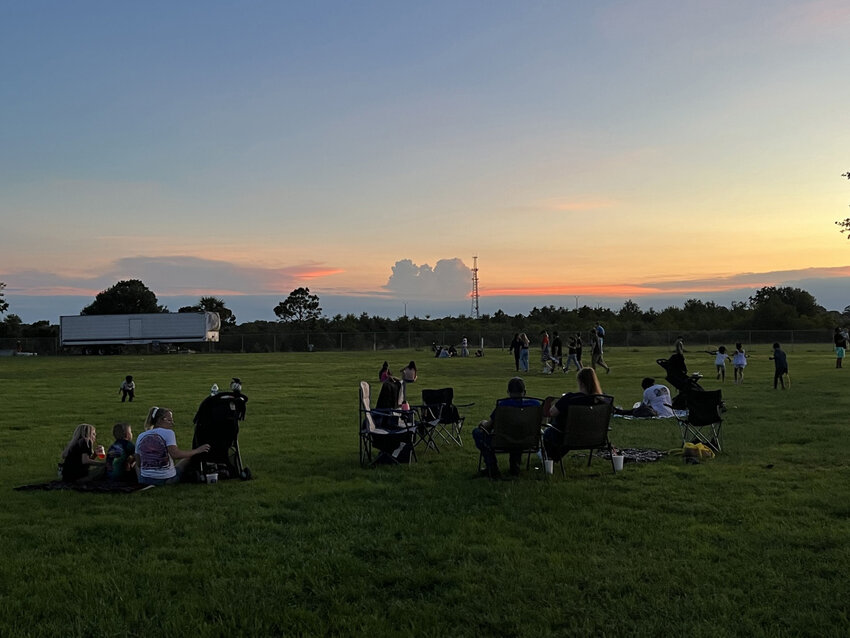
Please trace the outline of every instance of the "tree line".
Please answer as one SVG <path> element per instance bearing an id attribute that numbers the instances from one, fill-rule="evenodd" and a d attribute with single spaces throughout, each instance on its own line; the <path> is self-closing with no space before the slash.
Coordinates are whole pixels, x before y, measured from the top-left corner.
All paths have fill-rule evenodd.
<path id="1" fill-rule="evenodd" d="M 729 307 L 697 299 L 688 299 L 681 307 L 671 306 L 658 310 L 652 308 L 642 309 L 633 300 L 626 300 L 619 309 L 593 308 L 586 305 L 575 309 L 553 306 L 534 307 L 526 314 L 508 315 L 500 309 L 477 319 L 464 315 L 443 318 L 399 317 L 395 319 L 370 315 L 366 313 L 324 316 L 319 297 L 306 288 L 297 288 L 273 308 L 278 321 L 252 321 L 239 324 L 235 315 L 222 299 L 211 296 L 201 297 L 196 305 L 180 307 L 177 312 L 213 311 L 219 314 L 224 334 L 288 333 L 308 331 L 348 333 L 411 332 L 451 332 L 458 333 L 491 330 L 536 334 L 543 330 L 559 329 L 564 332 L 587 330 L 598 321 L 608 330 L 637 333 L 645 331 L 816 329 L 829 329 L 850 323 L 850 305 L 843 312 L 826 311 L 808 291 L 791 287 L 762 287 L 745 300 L 732 302 Z M 92 302 L 80 310 L 83 315 L 106 314 L 127 314 L 169 312 L 141 280 L 124 280 L 99 293 Z M 3 296 L 4 283 L 0 281 L 0 312 L 5 316 L 0 323 L 0 337 L 58 337 L 58 326 L 45 321 L 26 324 L 15 314 L 5 314 L 9 307 Z"/>

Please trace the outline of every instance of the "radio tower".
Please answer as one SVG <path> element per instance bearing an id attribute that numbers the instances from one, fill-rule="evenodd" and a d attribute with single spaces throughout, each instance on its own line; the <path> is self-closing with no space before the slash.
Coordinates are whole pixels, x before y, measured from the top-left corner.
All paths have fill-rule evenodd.
<path id="1" fill-rule="evenodd" d="M 474 264 L 472 271 L 472 316 L 475 320 L 479 318 L 479 300 L 478 277 L 477 256 L 473 256 Z"/>

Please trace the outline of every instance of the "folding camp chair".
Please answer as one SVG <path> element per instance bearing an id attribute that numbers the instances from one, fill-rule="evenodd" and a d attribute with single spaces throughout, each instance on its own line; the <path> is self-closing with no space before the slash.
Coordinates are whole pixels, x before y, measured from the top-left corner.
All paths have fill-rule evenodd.
<path id="1" fill-rule="evenodd" d="M 613 449 L 608 437 L 609 426 L 613 412 L 613 397 L 606 395 L 593 395 L 588 397 L 588 404 L 570 405 L 566 417 L 566 423 L 563 428 L 560 449 L 562 453 L 560 464 L 562 476 L 567 476 L 563 460 L 567 453 L 573 450 L 588 450 L 588 465 L 589 467 L 595 450 L 607 450 L 610 454 Z M 612 457 L 612 472 L 614 467 Z"/>
<path id="2" fill-rule="evenodd" d="M 360 466 L 373 466 L 382 459 L 395 464 L 416 460 L 415 448 L 416 426 L 406 419 L 404 413 L 398 410 L 386 409 L 371 409 L 371 390 L 368 382 L 361 380 L 358 417 L 360 442 Z M 373 457 L 373 449 L 377 449 L 379 453 Z"/>
<path id="3" fill-rule="evenodd" d="M 464 404 L 457 406 L 453 404 L 453 388 L 445 388 L 441 389 L 422 389 L 422 402 L 429 414 L 439 414 L 438 422 L 435 428 L 435 433 L 441 437 L 444 442 L 452 442 L 459 446 L 463 445 L 461 431 L 465 417 L 460 415 L 457 407 L 470 407 L 475 403 Z"/>
<path id="4" fill-rule="evenodd" d="M 497 405 L 495 409 L 491 443 L 490 447 L 494 453 L 519 453 L 527 455 L 527 468 L 529 467 L 531 454 L 536 454 L 542 450 L 541 427 L 543 416 L 543 404 L 538 405 L 516 406 Z M 478 466 L 479 472 L 482 468 L 483 456 L 480 452 Z"/>
<path id="5" fill-rule="evenodd" d="M 683 444 L 689 441 L 703 443 L 717 453 L 721 452 L 722 444 L 722 416 L 723 406 L 721 389 L 712 391 L 692 392 L 687 397 L 687 411 L 686 416 L 677 415 L 676 417 L 681 430 Z"/>

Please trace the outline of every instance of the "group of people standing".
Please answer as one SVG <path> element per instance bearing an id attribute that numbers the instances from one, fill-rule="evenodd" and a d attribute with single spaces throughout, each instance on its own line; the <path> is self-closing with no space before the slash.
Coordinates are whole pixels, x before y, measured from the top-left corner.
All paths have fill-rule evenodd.
<path id="1" fill-rule="evenodd" d="M 548 331 L 544 330 L 541 334 L 541 341 L 540 350 L 544 373 L 550 373 L 559 367 L 566 373 L 574 366 L 577 374 L 583 367 L 582 358 L 584 344 L 581 331 L 570 335 L 567 341 L 567 356 L 564 360 L 563 347 L 563 342 L 558 332 L 554 330 L 551 342 Z M 515 333 L 508 351 L 514 355 L 516 372 L 529 372 L 529 356 L 530 340 L 525 332 Z M 603 347 L 605 332 L 603 327 L 598 323 L 589 330 L 589 340 L 591 351 L 591 358 L 590 367 L 595 370 L 598 365 L 608 373 L 610 369 L 603 356 Z"/>

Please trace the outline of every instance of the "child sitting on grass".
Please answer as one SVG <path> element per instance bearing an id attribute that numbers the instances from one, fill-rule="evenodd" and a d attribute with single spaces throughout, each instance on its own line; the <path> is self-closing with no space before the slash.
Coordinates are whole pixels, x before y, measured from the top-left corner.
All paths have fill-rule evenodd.
<path id="1" fill-rule="evenodd" d="M 124 423 L 117 423 L 112 430 L 115 441 L 106 452 L 106 476 L 109 481 L 135 483 L 137 479 L 135 469 L 135 446 L 132 441 L 132 434 L 131 425 Z"/>
<path id="2" fill-rule="evenodd" d="M 69 442 L 62 453 L 62 480 L 68 482 L 87 481 L 102 477 L 103 461 L 97 459 L 98 455 L 102 460 L 104 454 L 102 446 L 95 446 L 96 438 L 96 431 L 93 425 L 87 424 L 80 424 L 76 428 Z M 98 466 L 100 471 L 90 475 L 89 470 L 91 465 Z"/>

